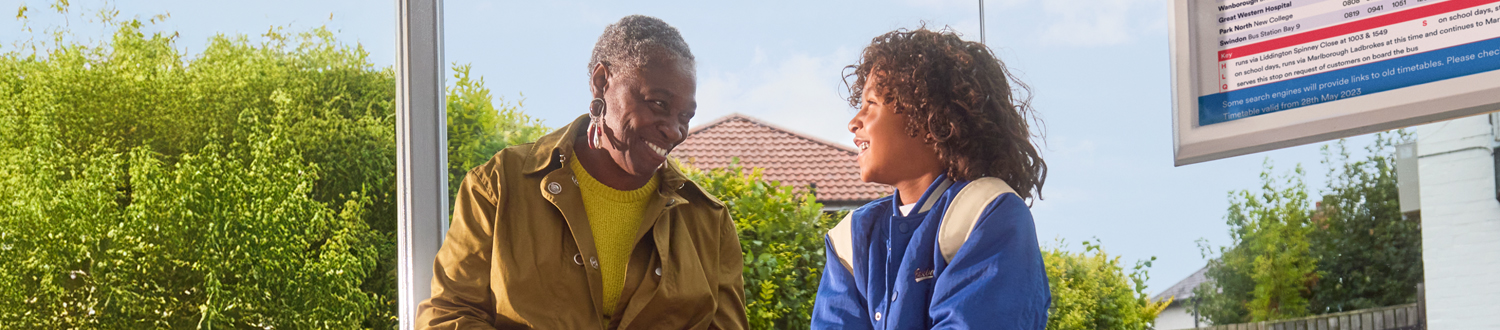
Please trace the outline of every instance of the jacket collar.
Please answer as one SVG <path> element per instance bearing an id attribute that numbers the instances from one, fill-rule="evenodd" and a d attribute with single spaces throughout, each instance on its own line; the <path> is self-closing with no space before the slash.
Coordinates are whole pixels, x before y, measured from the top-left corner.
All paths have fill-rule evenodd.
<path id="1" fill-rule="evenodd" d="M 955 182 L 948 178 L 946 174 L 940 174 L 929 186 L 917 203 L 918 207 L 905 216 L 911 216 L 927 212 L 935 205 L 938 200 Z M 895 196 L 900 196 L 898 192 L 892 195 L 892 212 L 899 216 L 903 216 L 898 212 L 901 205 L 900 200 Z"/>
<path id="2" fill-rule="evenodd" d="M 576 142 L 588 128 L 590 119 L 587 114 L 580 116 L 566 126 L 540 138 L 534 143 L 533 154 L 529 164 L 525 164 L 526 174 L 532 175 L 547 171 L 565 167 L 567 158 L 574 157 L 573 147 Z M 669 159 L 657 171 L 660 176 L 661 191 L 674 191 L 687 188 L 689 180 L 676 162 Z M 693 185 L 693 189 L 698 190 L 704 196 L 710 195 Z"/>
<path id="3" fill-rule="evenodd" d="M 565 167 L 565 157 L 573 157 L 572 146 L 578 136 L 582 135 L 590 122 L 586 114 L 579 117 L 566 126 L 540 138 L 533 144 L 533 154 L 525 168 L 528 175 L 535 174 L 550 169 Z"/>

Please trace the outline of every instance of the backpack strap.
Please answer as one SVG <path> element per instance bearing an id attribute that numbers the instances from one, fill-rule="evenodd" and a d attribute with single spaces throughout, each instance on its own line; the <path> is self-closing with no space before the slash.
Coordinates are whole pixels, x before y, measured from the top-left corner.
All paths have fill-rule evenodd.
<path id="1" fill-rule="evenodd" d="M 966 241 L 982 213 L 994 200 L 1007 193 L 1016 193 L 1007 183 L 1000 179 L 992 177 L 982 177 L 971 182 L 960 191 L 946 209 L 939 228 L 937 243 L 946 262 L 951 262 L 953 258 Z"/>
<path id="2" fill-rule="evenodd" d="M 833 252 L 838 259 L 846 269 L 852 273 L 852 234 L 850 229 L 852 216 L 854 212 L 851 209 L 841 221 L 828 232 L 828 238 L 833 248 Z"/>

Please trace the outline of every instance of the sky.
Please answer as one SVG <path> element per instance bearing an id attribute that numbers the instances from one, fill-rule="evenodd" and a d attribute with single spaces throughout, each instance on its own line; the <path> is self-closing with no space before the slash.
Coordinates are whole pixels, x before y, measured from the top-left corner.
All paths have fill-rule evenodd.
<path id="1" fill-rule="evenodd" d="M 1032 88 L 1033 106 L 1045 124 L 1042 155 L 1050 168 L 1041 197 L 1032 207 L 1040 242 L 1082 251 L 1081 241 L 1098 240 L 1127 267 L 1155 256 L 1147 291 L 1160 292 L 1205 265 L 1196 241 L 1203 239 L 1215 246 L 1229 243 L 1224 217 L 1230 190 L 1259 189 L 1263 162 L 1275 163 L 1277 175 L 1300 163 L 1307 172 L 1306 183 L 1313 194 L 1326 183 L 1320 143 L 1178 167 L 1173 166 L 1166 0 L 994 0 L 985 2 L 985 41 L 1021 81 Z M 841 72 L 875 36 L 900 28 L 951 28 L 971 40 L 980 40 L 978 1 L 947 0 L 797 1 L 712 2 L 700 1 L 449 1 L 445 1 L 445 60 L 451 63 L 472 65 L 472 75 L 483 77 L 498 102 L 516 103 L 551 127 L 560 127 L 588 110 L 587 67 L 590 50 L 605 26 L 629 14 L 657 16 L 680 30 L 698 61 L 698 109 L 693 126 L 733 113 L 740 113 L 827 140 L 852 145 L 845 126 L 855 111 L 846 104 Z M 216 33 L 258 36 L 275 25 L 297 32 L 326 25 L 342 42 L 364 46 L 377 67 L 394 63 L 395 7 L 393 2 L 337 0 L 315 1 L 272 0 L 248 2 L 161 0 L 113 4 L 121 17 L 146 19 L 165 12 L 171 16 L 145 30 L 177 32 L 179 48 L 193 55 Z M 81 40 L 98 40 L 110 32 L 76 14 L 104 6 L 98 1 L 73 1 L 73 15 L 56 14 L 48 8 L 49 1 L 0 0 L 0 12 L 27 6 L 32 28 L 67 25 Z M 0 52 L 16 52 L 15 42 L 29 38 L 21 21 L 6 16 L 0 20 Z M 1370 144 L 1372 136 L 1350 138 L 1354 150 Z"/>

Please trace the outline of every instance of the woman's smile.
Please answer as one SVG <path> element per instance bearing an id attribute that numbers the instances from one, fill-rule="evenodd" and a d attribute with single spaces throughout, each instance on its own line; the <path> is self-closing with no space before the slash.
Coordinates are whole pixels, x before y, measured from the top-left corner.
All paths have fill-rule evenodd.
<path id="1" fill-rule="evenodd" d="M 644 151 L 638 152 L 646 159 L 642 159 L 643 163 L 650 164 L 659 164 L 665 161 L 671 148 L 669 147 L 663 147 L 658 144 L 648 140 L 641 140 L 641 144 L 649 151 Z"/>

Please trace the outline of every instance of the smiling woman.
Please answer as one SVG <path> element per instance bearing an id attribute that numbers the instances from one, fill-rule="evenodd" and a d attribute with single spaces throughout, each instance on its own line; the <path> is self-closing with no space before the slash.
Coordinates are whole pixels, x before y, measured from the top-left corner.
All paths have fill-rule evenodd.
<path id="1" fill-rule="evenodd" d="M 696 108 L 696 94 L 695 60 L 687 46 L 675 29 L 656 19 L 644 16 L 629 16 L 610 26 L 600 38 L 590 62 L 590 87 L 594 100 L 590 102 L 588 148 L 576 148 L 580 159 L 589 172 L 610 186 L 619 189 L 635 189 L 646 183 L 665 160 L 669 150 L 685 139 L 688 126 Z"/>
<path id="2" fill-rule="evenodd" d="M 588 114 L 532 143 L 506 148 L 467 174 L 456 195 L 452 223 L 434 264 L 432 297 L 419 306 L 418 328 L 626 328 L 633 324 L 676 329 L 741 329 L 746 327 L 741 270 L 743 260 L 737 233 L 725 206 L 685 177 L 681 169 L 666 160 L 670 150 L 683 140 L 696 107 L 694 58 L 677 30 L 659 19 L 635 15 L 608 26 L 595 46 L 589 65 L 591 96 Z"/>

